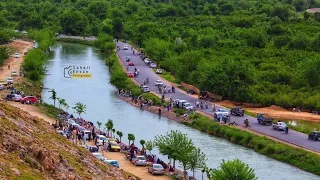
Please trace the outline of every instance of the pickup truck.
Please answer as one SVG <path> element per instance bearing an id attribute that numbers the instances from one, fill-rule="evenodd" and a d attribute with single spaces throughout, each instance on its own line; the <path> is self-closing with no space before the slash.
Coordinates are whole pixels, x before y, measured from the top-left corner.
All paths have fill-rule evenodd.
<path id="1" fill-rule="evenodd" d="M 257 120 L 259 124 L 268 125 L 272 125 L 273 120 L 268 114 L 264 114 L 260 113 L 257 115 Z"/>

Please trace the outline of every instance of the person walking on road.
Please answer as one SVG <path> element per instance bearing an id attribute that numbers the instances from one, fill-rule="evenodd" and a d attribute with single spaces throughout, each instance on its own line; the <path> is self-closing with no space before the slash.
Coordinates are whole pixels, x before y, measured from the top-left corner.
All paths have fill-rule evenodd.
<path id="1" fill-rule="evenodd" d="M 285 128 L 285 134 L 288 134 L 289 129 L 287 125 Z"/>
<path id="2" fill-rule="evenodd" d="M 149 80 L 150 79 L 146 78 L 146 83 L 149 84 Z"/>
<path id="3" fill-rule="evenodd" d="M 8 69 L 10 69 L 10 65 L 8 65 Z"/>

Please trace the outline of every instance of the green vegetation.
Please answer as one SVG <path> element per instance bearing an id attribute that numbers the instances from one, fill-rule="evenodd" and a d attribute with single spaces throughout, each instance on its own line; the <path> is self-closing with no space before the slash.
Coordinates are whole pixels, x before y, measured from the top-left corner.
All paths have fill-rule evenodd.
<path id="1" fill-rule="evenodd" d="M 94 46 L 95 41 L 89 41 L 84 39 L 80 39 L 66 38 L 59 38 L 55 40 L 57 41 L 71 43 L 83 44 L 85 45 Z"/>
<path id="2" fill-rule="evenodd" d="M 289 164 L 297 167 L 304 170 L 315 174 L 320 175 L 320 171 L 319 170 L 320 166 L 318 162 L 320 161 L 320 155 L 304 150 L 300 148 L 295 148 L 291 146 L 285 144 L 279 143 L 262 136 L 258 136 L 245 131 L 240 130 L 229 126 L 222 126 L 217 122 L 213 121 L 207 117 L 196 114 L 194 115 L 190 115 L 190 118 L 194 121 L 190 122 L 185 122 L 184 124 L 214 136 L 221 137 L 225 138 L 232 142 L 252 149 L 259 153 L 275 159 Z"/>
<path id="3" fill-rule="evenodd" d="M 223 161 L 221 164 L 220 169 L 216 169 L 209 171 L 209 175 L 211 180 L 224 180 L 228 179 L 245 180 L 255 180 L 259 179 L 255 176 L 254 172 L 255 171 L 246 164 L 237 159 L 230 161 Z"/>
<path id="4" fill-rule="evenodd" d="M 35 82 L 40 81 L 42 77 L 46 72 L 46 70 L 44 66 L 45 61 L 47 58 L 47 51 L 48 53 L 50 51 L 49 47 L 54 44 L 55 41 L 53 32 L 49 30 L 35 30 L 29 32 L 29 37 L 32 39 L 37 41 L 39 45 L 38 44 L 38 48 L 30 50 L 26 56 L 24 57 L 24 61 L 22 65 L 23 70 L 23 74 L 29 79 Z"/>
<path id="5" fill-rule="evenodd" d="M 154 146 L 158 148 L 161 154 L 166 155 L 173 159 L 173 168 L 175 168 L 175 161 L 178 160 L 183 165 L 183 169 L 186 170 L 191 169 L 193 172 L 193 178 L 194 176 L 194 171 L 201 168 L 205 166 L 206 157 L 205 156 L 199 149 L 195 147 L 191 139 L 188 138 L 187 135 L 180 132 L 171 130 L 171 132 L 166 134 L 167 135 L 160 135 L 156 136 L 154 142 Z M 186 177 L 183 178 L 186 179 Z"/>
<path id="6" fill-rule="evenodd" d="M 85 115 L 86 111 L 86 105 L 80 102 L 76 103 L 74 107 L 71 108 L 74 109 L 77 114 L 78 114 L 80 118 L 81 116 L 81 114 L 84 113 Z"/>
<path id="7" fill-rule="evenodd" d="M 5 0 L 1 3 L 0 24 L 2 28 L 25 30 L 30 34 L 32 29 L 47 29 L 60 33 L 83 36 L 104 34 L 107 39 L 111 37 L 127 39 L 141 48 L 150 58 L 158 63 L 160 67 L 171 73 L 162 75 L 167 79 L 174 82 L 182 81 L 222 96 L 227 99 L 243 102 L 249 102 L 267 106 L 273 104 L 285 107 L 294 107 L 298 106 L 307 109 L 320 109 L 320 95 L 319 91 L 320 83 L 320 52 L 320 15 L 306 12 L 306 8 L 320 7 L 320 0 L 290 0 L 238 1 L 226 0 L 204 1 L 188 1 L 182 0 L 174 1 L 154 1 L 138 0 L 134 1 L 76 0 L 53 1 L 49 0 L 32 1 L 20 0 Z M 38 80 L 42 71 L 41 64 L 35 67 L 26 69 L 26 76 L 33 80 Z M 109 40 L 99 44 L 101 50 L 108 51 L 115 47 Z M 8 38 L 0 32 L 0 42 L 7 42 Z M 41 62 L 41 58 L 33 61 Z"/>
<path id="8" fill-rule="evenodd" d="M 63 110 L 56 107 L 50 104 L 44 103 L 39 103 L 35 105 L 38 106 L 39 110 L 45 114 L 49 117 L 56 119 L 59 114 L 63 112 Z"/>
<path id="9" fill-rule="evenodd" d="M 316 122 L 300 120 L 280 120 L 287 124 L 289 128 L 290 129 L 301 132 L 301 133 L 310 134 L 310 132 L 315 131 L 320 131 L 320 123 Z"/>
<path id="10" fill-rule="evenodd" d="M 110 135 L 110 131 L 113 129 L 114 125 L 112 120 L 110 119 L 108 119 L 107 124 L 106 122 L 105 126 L 108 132 L 109 137 Z"/>

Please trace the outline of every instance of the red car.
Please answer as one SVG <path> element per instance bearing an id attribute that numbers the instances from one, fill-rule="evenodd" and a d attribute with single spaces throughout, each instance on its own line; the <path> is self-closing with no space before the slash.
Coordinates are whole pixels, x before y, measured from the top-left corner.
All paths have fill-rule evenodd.
<path id="1" fill-rule="evenodd" d="M 129 78 L 134 77 L 134 73 L 132 72 L 128 72 L 126 73 L 127 77 L 131 77 Z"/>
<path id="2" fill-rule="evenodd" d="M 38 99 L 34 96 L 27 96 L 23 98 L 19 101 L 23 104 L 33 104 L 38 102 Z"/>
<path id="3" fill-rule="evenodd" d="M 134 66 L 134 62 L 130 62 L 129 61 L 128 66 Z"/>

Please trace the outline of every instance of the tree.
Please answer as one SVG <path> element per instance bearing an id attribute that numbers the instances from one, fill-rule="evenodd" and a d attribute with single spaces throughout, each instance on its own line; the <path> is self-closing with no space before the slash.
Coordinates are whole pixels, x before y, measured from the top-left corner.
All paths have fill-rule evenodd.
<path id="1" fill-rule="evenodd" d="M 130 142 L 133 141 L 132 143 L 134 144 L 135 136 L 134 135 L 129 133 L 128 136 L 129 144 L 130 146 Z"/>
<path id="2" fill-rule="evenodd" d="M 145 145 L 146 145 L 146 149 L 148 150 L 150 155 L 153 154 L 151 152 L 153 148 L 153 142 L 151 141 L 147 141 Z"/>
<path id="3" fill-rule="evenodd" d="M 57 98 L 59 105 L 59 109 L 61 109 L 61 106 L 65 105 L 66 103 L 65 99 L 61 98 Z"/>
<path id="4" fill-rule="evenodd" d="M 145 145 L 144 147 L 145 143 L 145 140 L 140 140 L 140 145 L 141 143 L 142 148 L 141 152 L 145 153 Z"/>
<path id="5" fill-rule="evenodd" d="M 53 89 L 47 92 L 51 92 L 52 93 L 50 99 L 52 99 L 54 101 L 54 105 L 55 107 L 55 103 L 57 99 L 56 95 L 56 91 Z"/>
<path id="6" fill-rule="evenodd" d="M 86 105 L 82 104 L 84 103 L 79 102 L 77 103 L 76 103 L 74 107 L 71 108 L 75 110 L 75 111 L 79 116 L 80 118 L 81 116 L 81 114 L 86 112 Z"/>
<path id="7" fill-rule="evenodd" d="M 81 11 L 75 10 L 67 10 L 63 12 L 61 18 L 61 24 L 63 32 L 67 34 L 76 35 L 80 35 L 84 34 L 86 26 L 87 26 L 88 22 L 87 16 L 84 15 Z"/>
<path id="8" fill-rule="evenodd" d="M 197 148 L 194 148 L 191 153 L 190 152 L 188 159 L 189 157 L 189 160 L 187 164 L 187 168 L 192 170 L 193 174 L 193 178 L 194 178 L 194 174 L 196 169 L 198 169 L 203 168 L 206 161 L 207 160 L 204 153 L 199 150 L 201 149 Z"/>
<path id="9" fill-rule="evenodd" d="M 121 144 L 121 140 L 123 136 L 123 133 L 120 131 L 118 131 L 116 132 L 119 137 L 120 141 Z"/>
<path id="10" fill-rule="evenodd" d="M 172 131 L 174 130 L 171 131 L 165 135 L 159 135 L 155 137 L 154 145 L 158 148 L 161 154 L 170 156 L 174 161 L 173 167 L 175 168 L 175 160 L 179 160 L 182 164 L 185 171 L 186 170 L 186 166 L 188 162 L 188 158 L 187 156 L 191 153 L 194 148 L 192 141 L 192 140 L 187 137 L 187 135 L 182 133 L 178 131 Z"/>
<path id="11" fill-rule="evenodd" d="M 229 161 L 224 161 L 224 159 L 221 165 L 220 164 L 220 169 L 215 169 L 209 172 L 210 177 L 207 177 L 211 180 L 224 180 L 228 179 L 245 180 L 257 180 L 257 177 L 256 177 L 253 169 L 248 166 L 248 165 L 237 159 Z"/>
<path id="12" fill-rule="evenodd" d="M 97 121 L 97 123 L 99 130 L 100 130 L 102 123 L 99 121 Z"/>
<path id="13" fill-rule="evenodd" d="M 108 137 L 110 134 L 110 130 L 112 130 L 114 125 L 112 120 L 109 119 L 105 125 L 107 129 L 108 133 Z"/>

